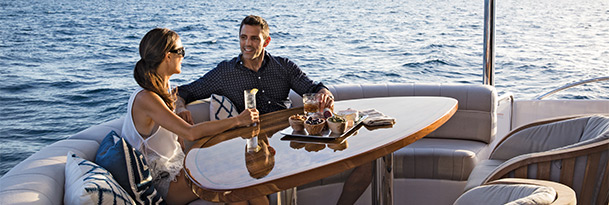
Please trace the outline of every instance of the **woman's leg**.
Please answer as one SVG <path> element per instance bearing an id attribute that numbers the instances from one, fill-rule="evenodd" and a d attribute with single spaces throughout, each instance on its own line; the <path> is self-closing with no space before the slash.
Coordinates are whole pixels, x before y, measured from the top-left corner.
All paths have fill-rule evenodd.
<path id="1" fill-rule="evenodd" d="M 186 204 L 199 198 L 193 193 L 193 192 L 191 188 L 188 183 L 187 179 L 182 169 L 181 174 L 176 177 L 178 181 L 172 182 L 170 184 L 166 199 L 167 204 Z"/>

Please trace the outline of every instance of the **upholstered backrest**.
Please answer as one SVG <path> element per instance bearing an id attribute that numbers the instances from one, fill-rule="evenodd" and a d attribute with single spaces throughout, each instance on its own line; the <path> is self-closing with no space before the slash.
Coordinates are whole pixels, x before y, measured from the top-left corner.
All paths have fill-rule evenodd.
<path id="1" fill-rule="evenodd" d="M 96 125 L 90 127 L 73 135 L 68 138 L 71 139 L 80 139 L 93 140 L 98 143 L 102 143 L 101 142 L 110 131 L 113 131 L 120 135 L 122 130 L 122 126 L 125 118 L 121 116 L 121 118 L 116 119 Z M 86 160 L 91 160 L 90 158 Z"/>
<path id="2" fill-rule="evenodd" d="M 209 108 L 210 110 L 210 103 L 209 99 L 206 99 L 202 100 L 198 100 L 194 102 L 187 105 L 186 108 L 191 112 L 194 123 L 198 123 L 206 121 L 210 121 L 210 114 Z"/>
<path id="3" fill-rule="evenodd" d="M 65 171 L 66 157 L 69 150 L 81 157 L 90 160 L 95 159 L 95 154 L 99 146 L 97 142 L 92 140 L 72 139 L 67 140 L 61 140 L 45 147 L 27 158 L 18 164 L 0 178 L 0 204 L 63 204 Z"/>
<path id="4" fill-rule="evenodd" d="M 492 180 L 503 177 L 529 178 L 549 180 L 562 183 L 570 187 L 577 193 L 578 203 L 588 204 L 595 202 L 606 204 L 609 196 L 609 141 L 609 117 L 601 116 L 589 116 L 568 119 L 550 120 L 543 122 L 532 123 L 532 127 L 525 124 L 524 129 L 518 128 L 512 133 L 508 134 L 504 140 L 498 144 L 491 156 L 493 160 L 508 160 L 495 168 L 485 180 Z M 471 187 L 468 181 L 468 188 Z"/>
<path id="5" fill-rule="evenodd" d="M 329 90 L 333 93 L 337 101 L 344 100 L 379 97 L 404 96 L 442 96 L 456 98 L 459 102 L 459 106 L 457 111 L 450 120 L 441 127 L 426 137 L 476 140 L 488 143 L 493 139 L 496 133 L 496 106 L 497 96 L 495 88 L 491 86 L 474 84 L 424 84 L 405 83 L 401 84 L 352 84 L 328 85 Z M 193 119 L 195 123 L 201 122 L 209 120 L 209 102 L 204 100 L 189 104 L 187 108 L 193 115 Z M 288 96 L 292 102 L 292 107 L 298 107 L 303 105 L 301 96 L 292 91 Z"/>
<path id="6" fill-rule="evenodd" d="M 563 149 L 582 145 L 582 143 L 591 143 L 589 140 L 597 138 L 596 140 L 600 139 L 603 133 L 609 131 L 609 118 L 601 116 L 590 116 L 588 117 L 570 119 L 526 128 L 507 136 L 495 149 L 489 158 L 505 160 L 512 158 L 519 155 L 544 151 L 555 149 Z"/>
<path id="7" fill-rule="evenodd" d="M 335 95 L 335 101 L 365 98 L 400 96 L 442 96 L 455 98 L 459 101 L 458 110 L 448 122 L 426 137 L 476 140 L 488 143 L 493 139 L 496 133 L 496 110 L 497 96 L 495 88 L 491 86 L 475 84 L 426 84 L 404 83 L 402 84 L 352 84 L 332 85 L 328 86 L 329 90 Z M 292 91 L 290 98 L 293 107 L 302 106 L 302 98 Z"/>

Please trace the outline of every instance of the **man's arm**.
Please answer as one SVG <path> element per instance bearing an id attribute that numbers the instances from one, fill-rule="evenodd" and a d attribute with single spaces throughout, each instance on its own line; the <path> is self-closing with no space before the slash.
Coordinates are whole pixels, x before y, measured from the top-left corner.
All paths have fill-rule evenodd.
<path id="1" fill-rule="evenodd" d="M 312 80 L 293 62 L 288 59 L 285 59 L 285 62 L 283 62 L 289 72 L 291 81 L 292 89 L 301 95 L 305 93 L 312 92 L 317 92 L 320 96 L 320 109 L 322 110 L 326 108 L 334 109 L 334 97 L 332 93 L 328 90 L 326 86 L 319 82 L 317 83 Z"/>

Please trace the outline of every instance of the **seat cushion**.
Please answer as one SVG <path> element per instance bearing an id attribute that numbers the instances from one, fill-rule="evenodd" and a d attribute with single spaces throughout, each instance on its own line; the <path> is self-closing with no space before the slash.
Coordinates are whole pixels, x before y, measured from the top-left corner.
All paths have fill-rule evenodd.
<path id="1" fill-rule="evenodd" d="M 477 187 L 466 192 L 457 199 L 454 204 L 457 205 L 479 204 L 482 202 L 489 205 L 496 204 L 507 204 L 511 205 L 522 204 L 551 204 L 555 199 L 557 195 L 555 190 L 551 187 L 528 184 L 495 184 L 491 185 L 485 185 Z"/>
<path id="2" fill-rule="evenodd" d="M 415 178 L 442 179 L 462 181 L 466 180 L 476 165 L 479 161 L 488 157 L 488 148 L 486 144 L 478 141 L 451 139 L 423 138 L 395 152 L 394 153 L 394 160 L 395 178 Z"/>
<path id="3" fill-rule="evenodd" d="M 80 156 L 84 158 L 95 159 L 95 151 L 100 146 L 96 141 L 88 140 L 82 140 L 69 139 L 65 140 L 61 140 L 45 147 L 18 164 L 0 178 L 0 201 L 12 204 L 63 204 L 64 183 L 66 156 L 68 151 L 72 151 Z"/>
<path id="4" fill-rule="evenodd" d="M 487 176 L 503 163 L 506 161 L 504 160 L 483 160 L 472 170 L 467 183 L 464 190 L 466 191 L 470 189 L 480 185 L 483 183 Z"/>

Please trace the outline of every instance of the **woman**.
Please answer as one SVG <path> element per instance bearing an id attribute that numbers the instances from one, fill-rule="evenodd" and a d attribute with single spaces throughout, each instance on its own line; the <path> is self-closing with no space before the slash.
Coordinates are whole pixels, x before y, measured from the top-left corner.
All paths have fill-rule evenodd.
<path id="1" fill-rule="evenodd" d="M 259 121 L 259 112 L 255 109 L 246 109 L 240 115 L 224 120 L 212 121 L 191 125 L 173 113 L 175 97 L 169 90 L 169 80 L 171 75 L 181 73 L 181 64 L 185 54 L 185 50 L 177 33 L 171 30 L 163 28 L 155 28 L 146 34 L 140 43 L 139 50 L 141 58 L 137 63 L 134 70 L 134 78 L 141 87 L 131 95 L 128 106 L 128 113 L 124 122 L 122 132 L 123 137 L 134 147 L 143 153 L 152 172 L 153 182 L 157 190 L 169 204 L 185 204 L 198 198 L 188 186 L 183 169 L 184 154 L 178 141 L 179 138 L 193 141 L 203 137 L 217 134 L 234 127 L 250 125 Z"/>

